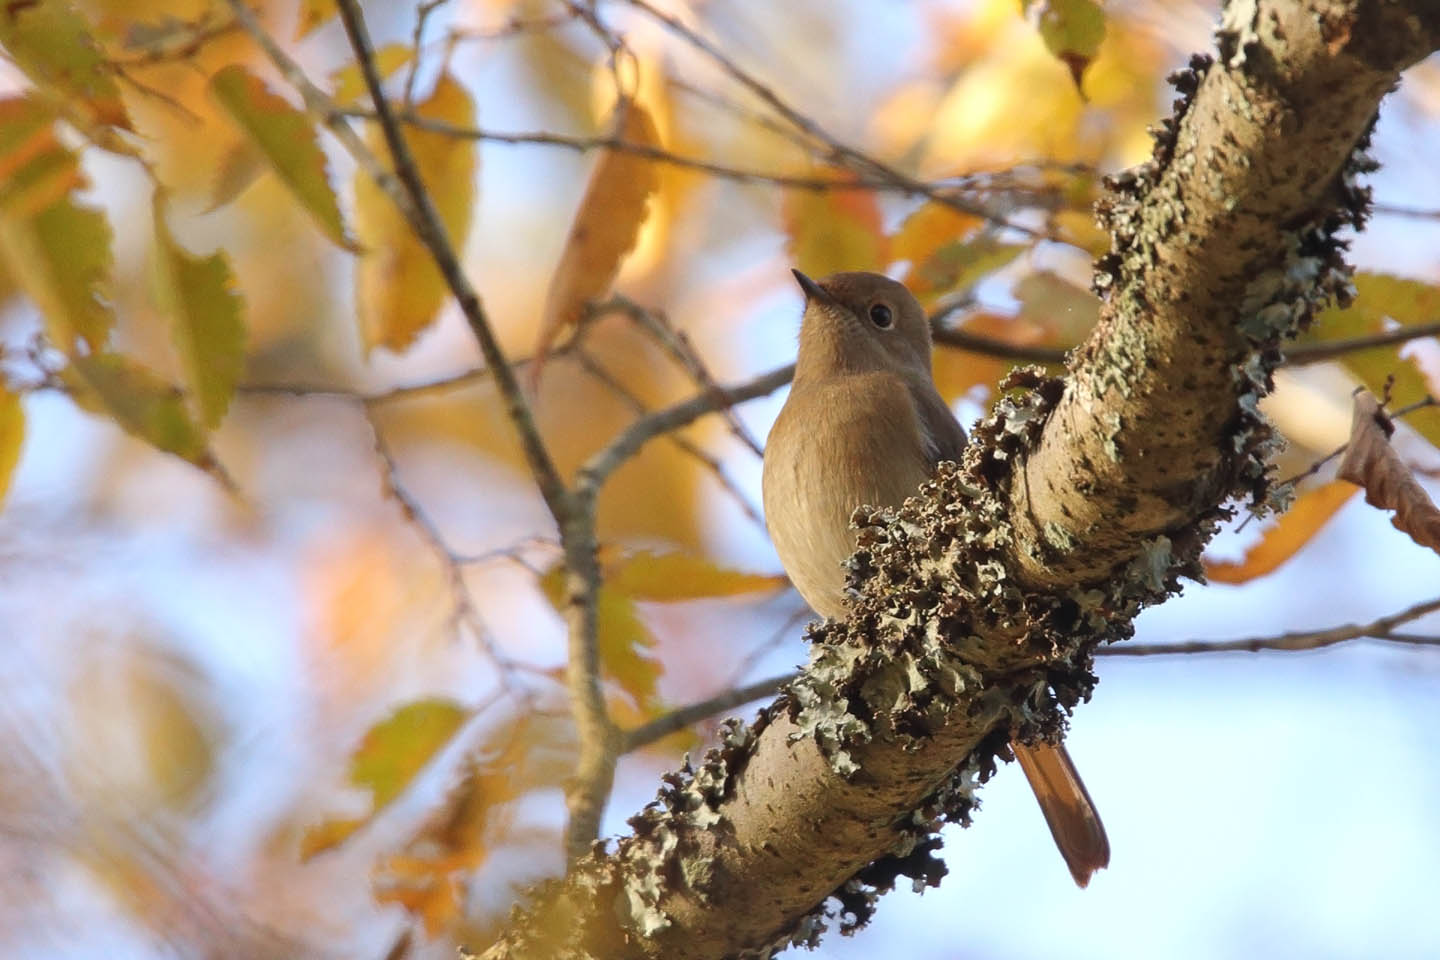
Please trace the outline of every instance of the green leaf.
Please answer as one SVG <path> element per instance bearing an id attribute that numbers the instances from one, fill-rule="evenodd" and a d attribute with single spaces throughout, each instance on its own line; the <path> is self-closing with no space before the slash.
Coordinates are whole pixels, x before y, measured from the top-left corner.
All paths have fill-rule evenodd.
<path id="1" fill-rule="evenodd" d="M 369 730 L 351 759 L 350 778 L 355 785 L 370 789 L 373 801 L 373 815 L 391 802 L 451 739 L 455 732 L 470 715 L 470 711 L 452 700 L 433 698 L 405 704 Z"/>
<path id="2" fill-rule="evenodd" d="M 114 322 L 108 296 L 112 260 L 110 224 L 102 212 L 77 204 L 68 196 L 31 215 L 12 216 L 9 211 L 0 211 L 0 259 L 14 280 L 40 310 L 45 319 L 47 335 L 55 348 L 73 354 L 78 341 L 84 341 L 92 352 L 103 349 Z"/>
<path id="3" fill-rule="evenodd" d="M 256 144 L 277 174 L 314 218 L 326 235 L 343 249 L 354 250 L 355 246 L 346 229 L 329 177 L 327 158 L 319 145 L 313 124 L 306 115 L 269 90 L 262 81 L 243 66 L 237 64 L 221 69 L 211 80 L 211 91 L 238 125 Z"/>
<path id="4" fill-rule="evenodd" d="M 19 460 L 25 437 L 25 420 L 23 406 L 19 397 L 0 381 L 0 505 L 2 505 L 10 487 L 15 468 Z"/>
<path id="5" fill-rule="evenodd" d="M 91 36 L 85 19 L 66 0 L 25 0 L 0 4 L 0 41 L 15 62 L 36 85 L 52 93 L 68 106 L 82 108 L 87 115 L 81 118 L 94 123 L 130 129 L 131 125 L 111 69 Z"/>
<path id="6" fill-rule="evenodd" d="M 784 576 L 758 574 L 723 568 L 702 557 L 678 552 L 659 554 L 643 551 L 631 555 L 607 573 L 606 588 L 637 600 L 668 602 L 731 596 L 784 588 L 787 582 Z"/>
<path id="7" fill-rule="evenodd" d="M 1047 49 L 1068 67 L 1077 90 L 1081 88 L 1081 81 L 1085 70 L 1096 55 L 1105 35 L 1106 27 L 1103 9 L 1093 0 L 1022 0 L 1022 9 L 1027 14 L 1038 9 L 1038 29 Z"/>
<path id="8" fill-rule="evenodd" d="M 172 317 L 174 341 L 199 410 L 201 423 L 212 429 L 222 421 L 244 366 L 245 333 L 241 314 L 242 300 L 232 289 L 233 279 L 225 254 L 218 252 L 208 257 L 195 257 L 177 243 L 166 222 L 164 196 L 158 189 L 154 194 L 153 211 L 155 238 L 156 288 L 161 305 Z"/>
<path id="9" fill-rule="evenodd" d="M 349 105 L 367 94 L 366 80 L 358 64 L 352 63 L 331 73 L 332 99 L 339 105 Z M 374 63 L 382 80 L 387 79 L 413 59 L 413 50 L 408 44 L 392 43 L 375 50 Z"/>
<path id="10" fill-rule="evenodd" d="M 363 343 L 367 352 L 378 346 L 400 353 L 434 322 L 451 294 L 429 251 L 388 195 L 362 170 L 355 179 L 355 212 L 357 236 L 364 251 L 355 270 L 356 306 Z M 454 250 L 462 251 L 469 233 L 474 206 L 478 151 L 475 141 L 417 129 L 408 134 L 410 149 Z M 470 94 L 448 73 L 441 73 L 430 96 L 415 106 L 418 115 L 460 126 L 472 125 L 476 114 Z M 382 156 L 388 156 L 378 126 L 371 125 L 366 141 Z"/>
<path id="11" fill-rule="evenodd" d="M 1363 273 L 1354 276 L 1357 298 L 1349 309 L 1330 308 L 1319 314 L 1304 338 L 1304 342 L 1323 342 L 1356 338 L 1385 332 L 1387 319 L 1404 327 L 1440 321 L 1440 288 L 1423 282 L 1384 274 Z M 1403 344 L 1350 352 L 1341 357 L 1341 363 L 1376 395 L 1382 396 L 1388 378 L 1394 377 L 1390 398 L 1392 408 L 1407 405 L 1423 398 L 1431 392 L 1425 376 L 1413 360 L 1400 355 Z M 1428 407 L 1405 417 L 1405 422 L 1420 433 L 1433 445 L 1440 447 L 1440 410 Z"/>
<path id="12" fill-rule="evenodd" d="M 864 270 L 881 271 L 888 263 L 888 241 L 882 230 L 881 213 L 874 192 L 855 190 L 788 190 L 782 203 L 782 223 L 789 240 L 788 251 L 795 267 L 817 279 L 838 271 Z M 820 167 L 811 173 L 818 178 L 842 178 L 850 175 L 832 167 Z"/>
<path id="13" fill-rule="evenodd" d="M 160 449 L 207 469 L 215 468 L 215 463 L 208 450 L 206 434 L 190 417 L 182 393 L 149 370 L 118 354 L 102 353 L 73 357 L 62 375 L 77 404 L 88 411 L 107 416 L 129 433 Z"/>

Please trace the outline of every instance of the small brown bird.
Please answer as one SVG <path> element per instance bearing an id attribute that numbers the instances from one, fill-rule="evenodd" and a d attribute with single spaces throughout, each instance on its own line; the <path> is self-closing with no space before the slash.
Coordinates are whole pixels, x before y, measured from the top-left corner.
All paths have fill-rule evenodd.
<path id="1" fill-rule="evenodd" d="M 933 384 L 931 361 L 932 343 L 927 316 L 913 295 L 897 281 L 872 273 L 838 273 L 817 282 L 793 270 L 806 296 L 795 376 L 789 396 L 769 436 L 764 458 L 762 485 L 767 526 L 785 570 L 804 599 L 823 617 L 843 618 L 844 562 L 857 546 L 848 520 L 859 505 L 896 506 L 915 493 L 941 460 L 959 460 L 966 435 Z M 1109 845 L 1102 823 L 1063 745 L 1011 744 L 1037 798 L 1056 843 L 1078 885 L 1085 886 L 1094 871 L 1109 864 Z"/>

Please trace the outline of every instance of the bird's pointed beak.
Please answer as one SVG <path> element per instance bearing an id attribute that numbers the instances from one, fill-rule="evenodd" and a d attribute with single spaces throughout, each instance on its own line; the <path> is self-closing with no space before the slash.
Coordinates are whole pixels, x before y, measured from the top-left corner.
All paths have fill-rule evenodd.
<path id="1" fill-rule="evenodd" d="M 817 300 L 823 302 L 829 302 L 833 299 L 818 283 L 797 269 L 792 269 L 792 273 L 805 294 L 807 300 Z"/>

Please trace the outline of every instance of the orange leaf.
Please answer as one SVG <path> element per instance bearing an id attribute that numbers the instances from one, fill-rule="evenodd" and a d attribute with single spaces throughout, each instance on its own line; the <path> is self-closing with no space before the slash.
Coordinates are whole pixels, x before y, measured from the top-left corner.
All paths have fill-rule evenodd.
<path id="1" fill-rule="evenodd" d="M 1355 485 L 1342 481 L 1335 481 L 1311 490 L 1297 498 L 1292 505 L 1238 563 L 1205 563 L 1206 578 L 1214 582 L 1238 584 L 1254 579 L 1274 571 L 1303 547 L 1318 531 L 1356 492 Z"/>
<path id="2" fill-rule="evenodd" d="M 1440 512 L 1388 441 L 1394 426 L 1373 395 L 1367 391 L 1356 394 L 1349 446 L 1337 472 L 1340 477 L 1364 487 L 1366 502 L 1382 509 L 1396 511 L 1391 523 L 1418 543 L 1440 553 Z"/>
<path id="3" fill-rule="evenodd" d="M 530 376 L 532 391 L 538 383 L 545 355 L 564 329 L 579 323 L 588 304 L 608 291 L 625 257 L 634 246 L 647 214 L 647 202 L 658 183 L 653 161 L 628 151 L 606 150 L 595 165 L 550 284 Z M 625 141 L 658 147 L 658 135 L 648 112 L 638 102 L 621 100 L 617 107 L 617 135 Z"/>
<path id="4" fill-rule="evenodd" d="M 817 279 L 838 271 L 863 270 L 882 271 L 888 263 L 888 241 L 882 230 L 881 215 L 877 199 L 872 191 L 831 189 L 821 191 L 796 189 L 786 192 L 782 204 L 782 223 L 789 240 L 787 247 L 794 266 Z M 811 173 L 818 179 L 854 179 L 847 171 L 820 166 Z"/>

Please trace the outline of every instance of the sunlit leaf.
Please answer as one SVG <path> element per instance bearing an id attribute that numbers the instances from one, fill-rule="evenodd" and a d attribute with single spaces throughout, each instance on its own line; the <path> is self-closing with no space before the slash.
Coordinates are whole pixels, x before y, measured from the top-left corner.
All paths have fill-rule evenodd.
<path id="1" fill-rule="evenodd" d="M 358 64 L 351 63 L 333 72 L 330 76 L 334 102 L 342 106 L 351 104 L 367 94 L 365 78 Z M 413 59 L 413 49 L 406 44 L 392 43 L 375 50 L 374 63 L 382 80 L 388 78 Z M 434 119 L 449 119 L 437 115 Z M 454 83 L 445 75 L 446 82 Z"/>
<path id="2" fill-rule="evenodd" d="M 788 580 L 782 576 L 757 574 L 720 567 L 704 557 L 680 552 L 664 553 L 638 552 L 627 557 L 607 572 L 606 588 L 638 600 L 665 602 L 738 595 L 784 588 Z"/>
<path id="3" fill-rule="evenodd" d="M 20 397 L 0 381 L 0 507 L 2 507 L 10 486 L 23 447 L 25 435 L 25 416 Z"/>
<path id="4" fill-rule="evenodd" d="M 1303 547 L 1339 510 L 1354 494 L 1357 488 L 1349 482 L 1335 481 L 1312 489 L 1296 498 L 1294 502 L 1246 553 L 1240 562 L 1205 562 L 1205 574 L 1209 581 L 1236 584 L 1246 582 L 1274 571 Z"/>
<path id="5" fill-rule="evenodd" d="M 536 348 L 537 362 L 531 365 L 531 381 L 538 381 L 544 357 L 562 331 L 579 323 L 587 304 L 606 293 L 613 282 L 625 257 L 634 246 L 647 213 L 647 202 L 658 182 L 653 161 L 631 152 L 603 150 L 594 166 L 548 290 Z M 621 139 L 638 144 L 658 146 L 658 136 L 648 112 L 636 101 L 622 101 L 617 105 L 616 130 Z"/>
<path id="6" fill-rule="evenodd" d="M 183 393 L 154 373 L 123 356 L 111 352 L 74 357 L 62 374 L 77 404 L 88 411 L 107 416 L 127 432 L 164 451 L 206 468 L 214 468 L 214 462 L 207 448 L 206 433 L 190 418 Z"/>
<path id="7" fill-rule="evenodd" d="M 81 340 L 94 352 L 104 347 L 114 322 L 109 301 L 110 272 L 112 265 L 110 225 L 102 212 L 77 204 L 68 196 L 29 216 L 12 216 L 0 211 L 0 259 L 24 292 L 36 304 L 45 319 L 47 335 L 55 348 L 71 353 Z"/>
<path id="8" fill-rule="evenodd" d="M 307 859 L 341 844 L 399 795 L 442 748 L 446 746 L 459 728 L 471 715 L 470 711 L 453 701 L 441 698 L 432 698 L 405 704 L 369 730 L 351 758 L 350 779 L 354 785 L 369 789 L 372 795 L 372 810 L 366 817 L 328 820 L 306 830 L 300 842 L 301 856 Z"/>
<path id="9" fill-rule="evenodd" d="M 1431 323 L 1440 320 L 1440 288 L 1418 281 L 1389 275 L 1361 273 L 1353 278 L 1358 295 L 1351 307 L 1343 310 L 1334 308 L 1322 311 L 1303 338 L 1304 342 L 1322 342 L 1362 337 L 1384 332 L 1388 320 L 1403 326 Z M 1389 346 L 1349 352 L 1341 358 L 1341 363 L 1374 393 L 1383 395 L 1388 380 L 1393 379 L 1389 396 L 1391 409 L 1411 404 L 1430 394 L 1431 388 L 1422 372 L 1410 358 L 1400 356 L 1401 346 Z M 1440 446 L 1440 408 L 1420 409 L 1406 418 L 1406 423 L 1434 445 Z"/>
<path id="10" fill-rule="evenodd" d="M 986 276 L 1008 265 L 1028 249 L 1028 245 L 1001 242 L 988 235 L 981 234 L 966 240 L 961 240 L 941 246 L 924 261 L 914 265 L 905 279 L 922 303 L 928 303 L 945 294 L 969 289 Z"/>
<path id="11" fill-rule="evenodd" d="M 301 861 L 307 861 L 319 854 L 338 847 L 358 830 L 370 821 L 371 817 L 335 819 L 324 821 L 305 830 L 299 842 L 298 854 Z"/>
<path id="12" fill-rule="evenodd" d="M 0 5 L 0 42 L 17 65 L 40 87 L 54 93 L 69 108 L 84 111 L 84 119 L 90 122 L 129 129 L 130 125 L 113 73 L 93 39 L 84 19 L 67 0 L 23 0 Z"/>
<path id="13" fill-rule="evenodd" d="M 354 245 L 347 232 L 330 181 L 327 160 L 319 145 L 314 125 L 306 115 L 269 90 L 261 79 L 240 64 L 222 68 L 211 80 L 211 91 L 238 125 L 255 143 L 280 178 L 312 215 L 325 234 L 335 243 L 347 249 L 353 249 Z"/>
<path id="14" fill-rule="evenodd" d="M 244 366 L 245 333 L 241 314 L 243 302 L 233 288 L 233 275 L 222 251 L 207 257 L 196 257 L 180 246 L 171 233 L 166 218 L 164 193 L 155 191 L 153 207 L 155 238 L 156 288 L 161 305 L 172 317 L 174 342 L 199 411 L 202 424 L 213 429 L 223 419 Z"/>
<path id="15" fill-rule="evenodd" d="M 1038 17 L 1038 26 L 1040 34 L 1050 52 L 1068 66 L 1078 91 L 1085 71 L 1096 55 L 1105 36 L 1105 15 L 1099 4 L 1093 0 L 1021 0 L 1022 7 L 1027 14 L 1035 13 Z"/>
<path id="16" fill-rule="evenodd" d="M 860 270 L 883 271 L 888 261 L 888 242 L 882 230 L 881 213 L 874 192 L 836 189 L 819 191 L 797 190 L 786 191 L 782 203 L 782 224 L 788 239 L 787 249 L 793 266 L 816 279 L 835 272 Z M 811 175 L 820 179 L 845 179 L 853 176 L 835 168 L 823 166 L 811 171 Z"/>
<path id="17" fill-rule="evenodd" d="M 391 199 L 362 171 L 355 180 L 356 230 L 363 252 L 356 270 L 356 304 L 365 351 L 381 346 L 397 352 L 407 349 L 434 321 L 451 293 L 432 257 Z M 414 159 L 443 223 L 452 248 L 462 252 L 468 236 L 475 202 L 477 151 L 475 141 L 412 128 L 406 134 Z M 474 104 L 468 92 L 448 73 L 441 73 L 430 96 L 415 106 L 417 114 L 462 127 L 474 125 Z M 388 157 L 379 128 L 373 125 L 366 138 L 378 155 Z"/>
<path id="18" fill-rule="evenodd" d="M 1394 511 L 1392 524 L 1422 546 L 1440 553 L 1440 511 L 1416 479 L 1408 466 L 1390 444 L 1389 439 L 1394 430 L 1394 424 L 1381 409 L 1375 397 L 1367 391 L 1355 396 L 1352 430 L 1347 450 L 1338 469 L 1338 477 L 1364 487 L 1366 502 L 1381 509 Z"/>
<path id="19" fill-rule="evenodd" d="M 422 921 L 428 936 L 437 937 L 458 920 L 463 899 L 465 878 L 459 870 L 449 869 L 448 863 L 437 863 L 430 858 L 399 855 L 386 858 L 376 879 L 375 899 L 379 904 L 395 903 Z"/>
<path id="20" fill-rule="evenodd" d="M 336 0 L 301 0 L 299 15 L 294 39 L 298 41 L 339 14 Z"/>
<path id="21" fill-rule="evenodd" d="M 617 683 L 643 711 L 650 712 L 659 708 L 656 693 L 661 664 L 641 651 L 654 646 L 655 640 L 641 619 L 631 598 L 607 585 L 601 585 L 596 599 L 597 631 L 596 644 L 603 674 Z M 563 614 L 565 610 L 565 568 L 558 564 L 541 578 L 542 591 L 556 611 Z"/>
<path id="22" fill-rule="evenodd" d="M 890 239 L 890 251 L 892 259 L 910 262 L 912 276 L 941 249 L 967 238 L 982 226 L 984 221 L 976 216 L 958 211 L 944 204 L 930 200 L 907 216 Z"/>
<path id="23" fill-rule="evenodd" d="M 75 153 L 62 144 L 55 130 L 55 112 L 49 106 L 29 97 L 0 98 L 0 216 L 17 219 L 31 216 L 52 205 L 86 182 Z"/>
<path id="24" fill-rule="evenodd" d="M 355 785 L 371 789 L 375 812 L 387 805 L 405 788 L 438 751 L 446 745 L 460 726 L 470 715 L 470 711 L 452 700 L 433 698 L 405 704 L 369 730 L 351 759 L 350 778 Z"/>
<path id="25" fill-rule="evenodd" d="M 202 674 L 188 661 L 140 640 L 117 649 L 92 655 L 79 664 L 70 688 L 72 755 L 69 767 L 72 783 L 83 791 L 123 791 L 136 806 L 161 805 L 182 811 L 192 809 L 204 797 L 214 771 L 215 753 L 221 728 Z"/>
<path id="26" fill-rule="evenodd" d="M 205 211 L 211 212 L 229 204 L 247 190 L 269 168 L 265 156 L 250 139 L 242 139 L 224 154 L 217 167 Z"/>

